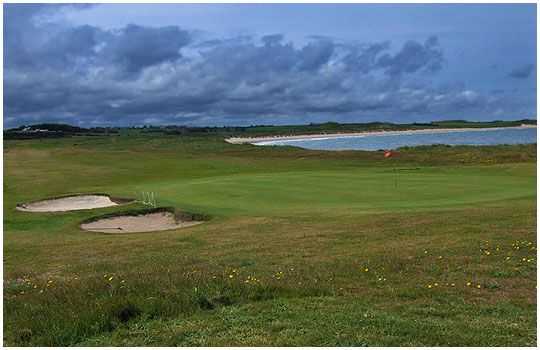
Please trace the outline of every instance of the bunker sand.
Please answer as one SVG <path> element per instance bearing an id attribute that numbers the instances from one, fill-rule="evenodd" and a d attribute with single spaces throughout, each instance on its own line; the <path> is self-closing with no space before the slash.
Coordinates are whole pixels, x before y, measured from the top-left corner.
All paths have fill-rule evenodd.
<path id="1" fill-rule="evenodd" d="M 64 197 L 49 199 L 27 203 L 17 205 L 17 209 L 21 211 L 36 212 L 57 212 L 77 210 L 101 208 L 116 206 L 123 203 L 112 200 L 108 195 L 75 195 Z"/>
<path id="2" fill-rule="evenodd" d="M 167 212 L 158 212 L 149 214 L 133 216 L 129 215 L 125 215 L 108 218 L 100 219 L 99 220 L 81 224 L 81 228 L 87 231 L 107 233 L 128 233 L 147 232 L 169 230 L 193 226 L 203 223 L 200 221 L 177 221 L 173 213 Z"/>

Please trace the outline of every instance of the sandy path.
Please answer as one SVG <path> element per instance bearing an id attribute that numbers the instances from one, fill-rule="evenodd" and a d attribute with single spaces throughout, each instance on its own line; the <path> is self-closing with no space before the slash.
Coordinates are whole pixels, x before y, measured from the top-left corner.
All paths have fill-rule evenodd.
<path id="1" fill-rule="evenodd" d="M 192 226 L 203 223 L 199 221 L 195 221 L 177 222 L 173 214 L 168 212 L 162 212 L 136 216 L 120 216 L 98 220 L 88 223 L 82 224 L 81 229 L 94 232 L 115 233 L 123 233 L 146 232 L 168 230 Z"/>
<path id="2" fill-rule="evenodd" d="M 436 128 L 428 129 L 401 130 L 389 131 L 371 131 L 351 133 L 310 134 L 302 135 L 269 136 L 263 137 L 233 137 L 224 140 L 227 142 L 233 144 L 238 144 L 251 143 L 253 144 L 271 142 L 275 141 L 294 140 L 321 139 L 349 137 L 365 136 L 390 135 L 436 133 L 456 132 L 475 131 L 485 131 L 509 129 L 519 129 L 536 128 L 536 125 L 530 125 L 524 124 L 520 126 L 510 127 L 475 128 L 452 128 L 440 129 Z"/>
<path id="3" fill-rule="evenodd" d="M 112 201 L 108 196 L 102 195 L 81 195 L 79 196 L 72 196 L 33 202 L 24 204 L 17 206 L 17 209 L 22 211 L 37 212 L 52 212 L 99 208 L 115 206 L 119 204 Z"/>

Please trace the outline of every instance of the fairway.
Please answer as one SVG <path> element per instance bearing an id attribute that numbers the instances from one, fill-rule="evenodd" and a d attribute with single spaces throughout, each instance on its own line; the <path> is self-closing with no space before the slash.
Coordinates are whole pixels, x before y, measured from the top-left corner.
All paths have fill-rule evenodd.
<path id="1" fill-rule="evenodd" d="M 536 145 L 469 147 L 424 147 L 403 149 L 397 158 L 384 159 L 381 152 L 338 152 L 312 151 L 289 147 L 265 147 L 226 144 L 222 138 L 148 135 L 133 131 L 111 136 L 14 141 L 4 142 L 4 327 L 5 345 L 373 345 L 535 345 L 536 335 Z M 145 207 L 139 202 L 115 207 L 55 213 L 20 212 L 15 204 L 74 193 L 104 193 L 123 198 L 140 198 L 143 191 L 154 192 L 159 206 L 207 215 L 209 219 L 200 225 L 163 231 L 119 235 L 82 231 L 79 223 L 96 216 Z"/>

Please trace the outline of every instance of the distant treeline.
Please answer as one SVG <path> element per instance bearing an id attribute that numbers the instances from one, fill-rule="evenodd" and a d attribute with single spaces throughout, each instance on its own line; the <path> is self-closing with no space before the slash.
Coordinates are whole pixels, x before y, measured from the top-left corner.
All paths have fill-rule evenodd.
<path id="1" fill-rule="evenodd" d="M 24 125 L 19 127 L 6 130 L 3 133 L 4 139 L 8 140 L 11 139 L 25 139 L 48 138 L 59 138 L 69 136 L 92 136 L 108 134 L 115 134 L 119 132 L 117 129 L 113 128 L 98 127 L 90 128 L 84 128 L 65 124 L 43 123 L 44 124 Z"/>
<path id="2" fill-rule="evenodd" d="M 509 121 L 473 122 L 463 120 L 450 120 L 425 123 L 419 123 L 399 124 L 382 122 L 360 123 L 342 123 L 330 122 L 317 124 L 313 123 L 305 125 L 257 125 L 242 127 L 234 127 L 230 126 L 220 127 L 199 127 L 177 126 L 165 126 L 157 127 L 149 126 L 143 127 L 143 131 L 148 133 L 157 132 L 169 134 L 190 135 L 211 134 L 215 134 L 227 136 L 237 136 L 252 137 L 274 135 L 288 135 L 353 132 L 370 131 L 397 130 L 402 130 L 448 128 L 473 128 L 504 127 L 519 126 L 523 124 L 532 125 L 536 125 L 536 120 L 526 119 L 521 120 Z"/>
<path id="3" fill-rule="evenodd" d="M 135 127 L 105 127 L 83 128 L 66 124 L 39 124 L 15 128 L 4 131 L 4 139 L 23 139 L 78 136 L 92 136 L 112 134 L 117 134 L 123 131 L 138 131 L 142 133 L 157 133 L 171 135 L 183 135 L 187 136 L 210 135 L 229 137 L 237 136 L 250 137 L 278 135 L 289 135 L 373 131 L 410 130 L 419 129 L 460 128 L 479 128 L 520 126 L 524 124 L 531 125 L 536 125 L 537 121 L 530 119 L 511 121 L 474 122 L 463 120 L 449 120 L 426 123 L 419 123 L 399 124 L 383 122 L 359 123 L 339 123 L 335 122 L 315 123 L 304 125 L 263 125 L 241 126 L 207 127 L 199 127 L 175 125 L 161 126 L 154 126 L 150 125 Z"/>

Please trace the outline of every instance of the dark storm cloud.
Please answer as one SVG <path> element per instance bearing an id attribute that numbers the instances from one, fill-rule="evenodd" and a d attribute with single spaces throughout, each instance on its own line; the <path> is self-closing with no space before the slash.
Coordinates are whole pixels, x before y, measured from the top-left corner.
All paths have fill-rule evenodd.
<path id="1" fill-rule="evenodd" d="M 40 45 L 28 50 L 28 61 L 31 62 L 33 67 L 41 69 L 46 69 L 50 68 L 62 70 L 75 65 L 86 62 L 90 63 L 96 60 L 96 53 L 94 49 L 98 42 L 98 37 L 104 34 L 96 28 L 89 26 L 80 26 L 82 27 L 70 28 L 53 35 Z"/>
<path id="2" fill-rule="evenodd" d="M 105 42 L 103 52 L 104 56 L 110 59 L 112 64 L 124 67 L 127 72 L 137 72 L 146 67 L 168 61 L 173 61 L 181 57 L 180 49 L 188 44 L 191 40 L 190 33 L 173 26 L 157 28 L 147 28 L 135 25 L 129 25 L 119 33 L 111 36 L 109 41 Z"/>
<path id="3" fill-rule="evenodd" d="M 313 36 L 305 45 L 295 45 L 282 34 L 266 35 L 259 39 L 247 36 L 199 41 L 194 33 L 176 26 L 152 27 L 129 25 L 118 30 L 108 30 L 92 26 L 69 26 L 52 23 L 37 23 L 36 18 L 52 11 L 50 7 L 16 7 L 8 5 L 5 12 L 4 122 L 9 126 L 38 121 L 66 121 L 82 125 L 105 124 L 119 125 L 150 123 L 195 123 L 218 124 L 230 121 L 272 117 L 275 121 L 292 116 L 305 118 L 327 115 L 329 120 L 334 117 L 409 114 L 443 114 L 453 110 L 479 111 L 487 108 L 487 99 L 479 93 L 461 86 L 436 87 L 428 79 L 443 68 L 444 57 L 437 38 L 433 36 L 422 42 L 411 40 L 396 48 L 388 41 L 367 43 L 345 42 L 322 36 Z"/>
<path id="4" fill-rule="evenodd" d="M 513 70 L 509 73 L 509 76 L 513 78 L 522 79 L 528 78 L 534 70 L 535 67 L 534 64 L 526 64 L 526 65 L 518 67 Z"/>
<path id="5" fill-rule="evenodd" d="M 342 60 L 349 70 L 354 71 L 358 71 L 363 73 L 367 73 L 374 69 L 377 65 L 377 57 L 383 52 L 389 49 L 391 43 L 387 42 L 380 43 L 359 45 L 342 45 L 347 53 Z"/>
<path id="6" fill-rule="evenodd" d="M 265 45 L 266 46 L 272 46 L 281 45 L 279 44 L 283 41 L 284 37 L 282 34 L 273 34 L 269 35 L 266 35 L 261 38 L 261 40 Z"/>
<path id="7" fill-rule="evenodd" d="M 384 54 L 378 61 L 378 65 L 386 69 L 386 72 L 391 75 L 397 75 L 405 73 L 413 73 L 421 70 L 425 70 L 435 72 L 442 68 L 443 59 L 443 55 L 438 43 L 437 37 L 433 36 L 426 40 L 424 44 L 419 43 L 415 41 L 410 41 L 406 42 L 402 49 L 396 55 Z"/>
<path id="8" fill-rule="evenodd" d="M 134 25 L 130 25 L 118 32 L 108 32 L 92 26 L 81 26 L 73 28 L 67 28 L 40 40 L 27 47 L 21 45 L 24 41 L 6 42 L 6 67 L 18 66 L 22 68 L 57 69 L 64 70 L 84 65 L 84 69 L 90 69 L 94 67 L 106 67 L 130 73 L 137 73 L 146 67 L 169 61 L 174 61 L 181 57 L 180 49 L 188 44 L 191 40 L 189 32 L 182 30 L 177 27 L 147 28 Z"/>
<path id="9" fill-rule="evenodd" d="M 322 65 L 327 64 L 333 53 L 335 45 L 331 41 L 327 40 L 318 40 L 318 41 L 310 43 L 302 48 L 300 52 L 300 57 L 299 70 L 316 70 L 322 66 Z"/>

